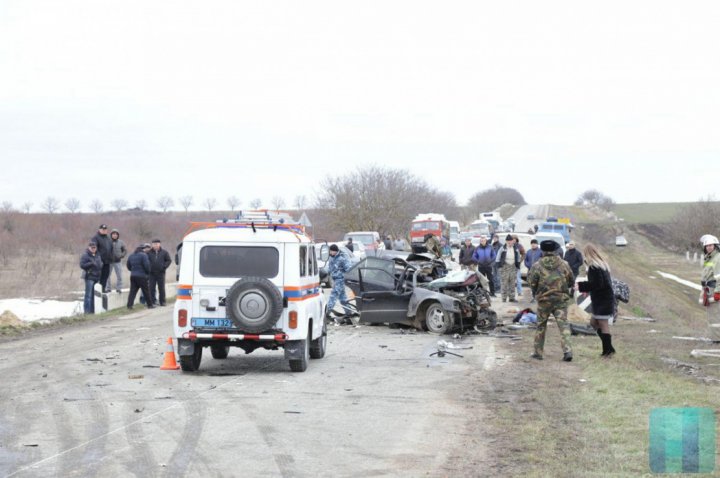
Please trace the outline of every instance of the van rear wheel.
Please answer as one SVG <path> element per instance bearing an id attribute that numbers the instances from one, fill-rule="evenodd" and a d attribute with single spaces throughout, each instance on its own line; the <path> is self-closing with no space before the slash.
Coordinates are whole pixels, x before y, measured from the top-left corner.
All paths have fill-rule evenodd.
<path id="1" fill-rule="evenodd" d="M 296 372 L 304 372 L 307 368 L 309 360 L 310 353 L 311 331 L 312 330 L 308 330 L 308 334 L 307 338 L 304 343 L 302 358 L 298 359 L 293 359 L 289 360 L 289 364 L 291 371 Z"/>
<path id="2" fill-rule="evenodd" d="M 180 355 L 180 364 L 182 371 L 187 372 L 195 372 L 199 369 L 202 357 L 202 346 L 195 344 L 193 354 L 189 355 Z"/>
<path id="3" fill-rule="evenodd" d="M 210 346 L 212 357 L 215 359 L 225 359 L 229 356 L 230 345 L 212 345 Z"/>

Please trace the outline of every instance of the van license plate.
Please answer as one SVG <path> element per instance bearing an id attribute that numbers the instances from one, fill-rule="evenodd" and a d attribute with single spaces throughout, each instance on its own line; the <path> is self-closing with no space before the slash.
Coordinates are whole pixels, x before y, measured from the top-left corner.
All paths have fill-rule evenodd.
<path id="1" fill-rule="evenodd" d="M 195 327 L 223 328 L 232 328 L 233 324 L 230 319 L 220 318 L 210 319 L 212 318 L 193 318 L 191 322 L 192 326 Z"/>

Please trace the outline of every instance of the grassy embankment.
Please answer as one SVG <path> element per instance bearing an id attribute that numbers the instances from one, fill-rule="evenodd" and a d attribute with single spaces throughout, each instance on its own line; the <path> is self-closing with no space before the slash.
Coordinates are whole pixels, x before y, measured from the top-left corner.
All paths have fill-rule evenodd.
<path id="1" fill-rule="evenodd" d="M 631 285 L 631 303 L 621 307 L 620 314 L 654 318 L 657 322 L 621 321 L 612 327 L 613 338 L 618 354 L 610 360 L 599 359 L 600 341 L 596 336 L 574 336 L 573 340 L 575 360 L 570 364 L 561 363 L 557 327 L 549 326 L 546 361 L 538 363 L 521 356 L 510 364 L 499 387 L 515 390 L 493 407 L 494 421 L 512 447 L 512 463 L 508 469 L 513 475 L 532 476 L 640 476 L 650 472 L 648 459 L 649 417 L 651 410 L 658 407 L 707 407 L 717 410 L 720 403 L 720 358 L 691 358 L 690 351 L 695 348 L 720 348 L 697 342 L 674 340 L 673 336 L 707 336 L 707 324 L 703 307 L 697 306 L 697 293 L 684 286 L 659 278 L 656 271 L 660 268 L 675 267 L 674 272 L 691 279 L 700 266 L 686 264 L 681 257 L 662 250 L 640 235 L 629 232 L 630 245 L 626 248 L 607 246 L 614 234 L 614 224 L 587 225 L 578 229 L 576 238 L 580 245 L 589 240 L 605 245 L 615 275 Z M 672 214 L 670 205 L 661 205 L 662 211 L 653 211 L 643 206 L 642 217 L 662 218 Z M 530 351 L 533 331 L 524 334 L 525 347 Z M 566 211 L 577 218 L 585 215 L 585 211 Z M 636 206 L 625 211 L 639 211 Z"/>

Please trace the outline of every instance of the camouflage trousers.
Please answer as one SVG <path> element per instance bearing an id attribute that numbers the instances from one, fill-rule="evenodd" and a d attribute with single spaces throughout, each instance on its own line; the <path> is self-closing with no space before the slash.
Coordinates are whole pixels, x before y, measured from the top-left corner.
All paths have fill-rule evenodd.
<path id="1" fill-rule="evenodd" d="M 515 300 L 516 280 L 517 269 L 513 264 L 500 266 L 499 271 L 501 275 L 501 295 L 503 300 L 507 298 L 510 300 Z"/>
<path id="2" fill-rule="evenodd" d="M 334 309 L 336 302 L 339 300 L 343 308 L 346 315 L 350 315 L 352 313 L 351 309 L 347 307 L 348 301 L 347 296 L 345 288 L 344 280 L 340 279 L 334 279 L 330 296 L 328 302 L 327 307 L 327 311 L 330 312 Z"/>
<path id="3" fill-rule="evenodd" d="M 537 316 L 538 320 L 534 343 L 535 353 L 542 356 L 543 352 L 548 319 L 550 315 L 553 315 L 561 333 L 561 345 L 564 353 L 572 351 L 570 339 L 571 333 L 567 320 L 567 304 L 558 304 L 550 302 L 539 302 L 537 307 L 538 311 Z"/>

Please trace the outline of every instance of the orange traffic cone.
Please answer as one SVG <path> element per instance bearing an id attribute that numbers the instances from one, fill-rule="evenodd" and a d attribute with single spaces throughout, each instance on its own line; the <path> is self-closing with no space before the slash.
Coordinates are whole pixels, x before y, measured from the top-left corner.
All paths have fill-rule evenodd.
<path id="1" fill-rule="evenodd" d="M 173 341 L 171 337 L 169 337 L 167 343 L 168 344 L 167 349 L 164 355 L 164 360 L 160 370 L 176 370 L 180 368 L 176 361 L 173 345 Z"/>

